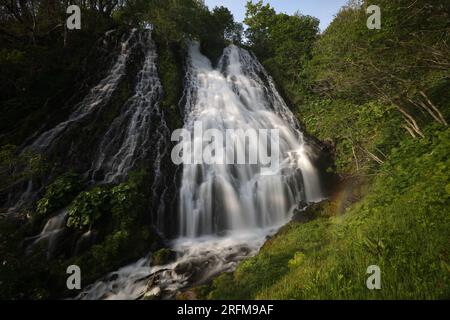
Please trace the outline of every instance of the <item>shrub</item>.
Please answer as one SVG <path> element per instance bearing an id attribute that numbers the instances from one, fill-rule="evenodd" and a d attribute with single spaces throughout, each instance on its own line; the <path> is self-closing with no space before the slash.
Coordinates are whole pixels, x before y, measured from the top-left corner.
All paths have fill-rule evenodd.
<path id="1" fill-rule="evenodd" d="M 111 196 L 110 191 L 107 187 L 100 186 L 88 191 L 84 191 L 79 194 L 72 203 L 69 208 L 69 217 L 67 221 L 67 226 L 76 229 L 83 229 L 87 227 L 91 228 L 93 224 L 97 221 L 106 213 L 110 212 L 110 200 Z"/>
<path id="2" fill-rule="evenodd" d="M 78 175 L 74 173 L 65 173 L 57 178 L 54 182 L 47 187 L 44 196 L 37 202 L 36 213 L 37 217 L 44 217 L 68 205 L 73 198 L 78 194 L 81 189 L 82 185 Z"/>

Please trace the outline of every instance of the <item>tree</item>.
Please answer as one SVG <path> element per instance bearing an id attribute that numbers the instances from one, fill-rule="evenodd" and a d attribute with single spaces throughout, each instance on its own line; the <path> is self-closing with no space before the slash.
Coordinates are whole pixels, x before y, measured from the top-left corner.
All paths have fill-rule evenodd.
<path id="1" fill-rule="evenodd" d="M 248 43 L 261 59 L 268 56 L 272 53 L 268 51 L 268 45 L 271 40 L 269 31 L 273 24 L 276 16 L 275 10 L 268 4 L 264 5 L 262 0 L 254 3 L 250 0 L 246 3 L 246 12 L 244 22 L 248 27 L 245 33 Z"/>
<path id="2" fill-rule="evenodd" d="M 428 90 L 448 78 L 450 62 L 448 15 L 444 1 L 416 1 L 402 0 L 394 1 L 381 0 L 375 3 L 382 8 L 382 30 L 369 30 L 365 24 L 367 19 L 366 8 L 376 2 L 368 0 L 361 3 L 343 8 L 315 46 L 313 60 L 308 68 L 309 78 L 313 79 L 312 86 L 326 88 L 327 94 L 351 99 L 360 103 L 380 99 L 387 105 L 394 105 L 405 120 L 404 127 L 412 136 L 423 136 L 419 120 L 428 114 L 432 120 L 447 126 L 447 121 L 437 105 L 427 95 Z"/>
<path id="3" fill-rule="evenodd" d="M 302 15 L 299 11 L 293 15 L 289 15 L 282 13 L 278 13 L 268 4 L 264 5 L 262 1 L 254 3 L 250 0 L 247 4 L 247 10 L 244 22 L 249 26 L 246 32 L 248 44 L 281 86 L 289 97 L 291 102 L 295 102 L 302 78 L 302 71 L 306 63 L 312 56 L 312 49 L 318 35 L 319 29 L 319 20 L 310 16 Z"/>
<path id="4" fill-rule="evenodd" d="M 232 13 L 226 7 L 220 6 L 222 7 L 215 7 L 212 12 L 213 19 L 216 21 L 214 25 L 218 28 L 217 33 L 223 35 L 223 39 L 235 43 L 241 43 L 242 41 L 243 28 L 242 24 L 235 22 Z"/>

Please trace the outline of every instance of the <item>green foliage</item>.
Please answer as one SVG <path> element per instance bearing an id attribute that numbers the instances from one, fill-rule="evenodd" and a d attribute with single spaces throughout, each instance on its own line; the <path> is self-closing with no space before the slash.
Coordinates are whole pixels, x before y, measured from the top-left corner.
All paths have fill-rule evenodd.
<path id="1" fill-rule="evenodd" d="M 305 80 L 304 87 L 323 96 L 343 98 L 358 104 L 363 104 L 372 100 L 383 101 L 386 106 L 394 105 L 405 118 L 405 126 L 414 131 L 413 133 L 420 136 L 420 128 L 433 120 L 445 125 L 446 120 L 438 116 L 439 110 L 443 110 L 443 105 L 436 104 L 437 98 L 431 98 L 433 88 L 446 83 L 448 91 L 448 68 L 450 53 L 449 41 L 450 37 L 448 30 L 443 27 L 449 19 L 442 9 L 448 6 L 442 1 L 431 2 L 426 0 L 411 2 L 407 0 L 377 2 L 366 0 L 360 5 L 351 5 L 343 8 L 315 45 L 312 58 L 303 72 Z M 366 26 L 367 15 L 365 11 L 370 4 L 376 4 L 382 8 L 382 30 L 369 30 Z M 418 123 L 416 128 L 408 121 L 412 119 Z"/>
<path id="2" fill-rule="evenodd" d="M 384 161 L 389 151 L 403 138 L 404 133 L 398 130 L 402 120 L 393 106 L 387 106 L 379 102 L 373 101 L 360 105 L 341 99 L 327 99 L 309 96 L 298 110 L 298 117 L 302 120 L 309 132 L 320 139 L 333 145 L 335 152 L 336 165 L 339 173 L 346 174 L 365 174 L 372 173 L 378 168 L 380 161 Z"/>
<path id="3" fill-rule="evenodd" d="M 143 187 L 142 180 L 144 176 L 143 173 L 135 172 L 130 177 L 128 181 L 115 186 L 104 185 L 100 186 L 96 186 L 90 190 L 81 192 L 73 201 L 70 205 L 68 211 L 67 227 L 83 230 L 87 228 L 91 229 L 98 222 L 103 218 L 108 217 L 112 217 L 111 221 L 115 229 L 125 228 L 136 219 L 145 202 L 139 189 Z"/>
<path id="4" fill-rule="evenodd" d="M 448 213 L 450 198 L 447 189 L 450 181 L 450 143 L 450 129 L 428 128 L 427 137 L 419 142 L 406 137 L 397 149 L 392 151 L 389 160 L 382 165 L 368 196 L 362 201 L 347 208 L 344 216 L 336 216 L 329 219 L 318 219 L 305 224 L 291 223 L 285 227 L 261 249 L 260 253 L 240 264 L 234 274 L 221 276 L 214 281 L 209 297 L 215 299 L 409 299 L 441 299 L 449 296 L 449 255 L 448 248 L 450 220 Z M 366 289 L 367 267 L 373 263 L 381 267 L 382 290 L 370 290 Z"/>
<path id="5" fill-rule="evenodd" d="M 360 202 L 348 198 L 347 189 L 314 220 L 305 224 L 290 223 L 266 243 L 258 255 L 241 263 L 235 273 L 219 275 L 210 289 L 202 288 L 201 296 L 213 298 L 284 298 L 288 299 L 339 298 L 449 298 L 448 209 L 450 192 L 449 171 L 449 132 L 444 123 L 450 114 L 448 19 L 446 1 L 366 0 L 344 8 L 324 33 L 319 36 L 317 19 L 297 13 L 292 16 L 277 12 L 268 4 L 248 1 L 246 19 L 248 44 L 274 78 L 282 91 L 297 108 L 298 115 L 310 132 L 334 147 L 338 173 L 344 176 L 371 177 L 365 181 L 370 192 Z M 59 119 L 64 117 L 59 107 L 74 93 L 74 81 L 86 56 L 99 36 L 109 29 L 153 25 L 159 54 L 158 68 L 165 93 L 161 106 L 169 115 L 170 127 L 180 127 L 177 106 L 182 90 L 182 50 L 186 39 L 201 40 L 202 51 L 214 61 L 228 42 L 242 42 L 242 25 L 235 23 L 229 9 L 219 7 L 209 10 L 201 0 L 145 0 L 107 1 L 82 2 L 83 27 L 81 31 L 64 33 L 61 23 L 66 15 L 61 3 L 34 1 L 39 7 L 34 16 L 20 1 L 11 4 L 19 16 L 12 15 L 5 6 L 0 8 L 0 39 L 3 45 L 0 51 L 1 128 L 0 149 L 0 192 L 29 179 L 39 177 L 45 169 L 42 157 L 27 151 L 19 153 L 16 147 L 40 127 L 44 118 Z M 83 281 L 89 282 L 159 247 L 160 243 L 150 226 L 150 216 L 146 209 L 146 192 L 145 175 L 134 175 L 128 182 L 115 186 L 99 186 L 77 194 L 82 189 L 76 176 L 69 173 L 57 178 L 47 189 L 44 196 L 37 204 L 36 217 L 44 217 L 69 204 L 68 226 L 79 234 L 88 230 L 97 233 L 96 243 L 76 257 L 54 260 L 50 265 L 39 250 L 28 258 L 16 250 L 27 233 L 18 222 L 0 220 L 2 255 L 0 296 L 38 299 L 71 295 L 65 289 L 65 265 L 74 263 L 81 266 L 84 271 Z M 377 263 L 382 269 L 382 291 L 368 291 L 365 286 L 366 267 Z M 372 3 L 382 7 L 382 30 L 367 30 L 365 8 Z M 114 117 L 114 112 L 129 95 L 131 88 L 125 85 L 118 93 L 114 106 L 102 121 L 106 123 Z M 169 253 L 163 250 L 155 254 L 156 260 L 164 261 Z M 404 133 L 419 137 L 423 139 L 412 139 Z M 411 118 L 419 124 L 413 129 Z M 348 209 L 341 203 L 353 203 Z"/>
<path id="6" fill-rule="evenodd" d="M 72 173 L 66 173 L 56 178 L 56 180 L 47 187 L 44 195 L 41 199 L 37 201 L 36 209 L 36 213 L 37 217 L 41 218 L 45 217 L 59 209 L 61 209 L 68 205 L 73 199 L 81 190 L 82 186 L 79 175 Z"/>
<path id="7" fill-rule="evenodd" d="M 177 128 L 182 126 L 182 122 L 178 114 L 178 103 L 182 95 L 183 77 L 183 72 L 182 59 L 180 55 L 180 47 L 173 46 L 173 47 L 167 46 L 163 43 L 160 43 L 158 60 L 158 70 L 163 88 L 171 88 L 168 90 L 165 89 L 163 98 L 161 102 L 161 106 L 170 116 L 168 117 L 169 121 L 169 126 L 172 128 Z"/>
<path id="8" fill-rule="evenodd" d="M 116 17 L 121 20 L 134 25 L 139 24 L 143 26 L 149 24 L 153 25 L 155 33 L 160 40 L 167 46 L 175 44 L 181 45 L 187 39 L 194 39 L 201 40 L 204 46 L 205 51 L 215 57 L 219 48 L 224 46 L 224 41 L 234 41 L 238 42 L 242 37 L 242 25 L 234 22 L 233 16 L 229 10 L 223 6 L 214 8 L 211 12 L 208 8 L 202 1 L 192 0 L 137 0 L 127 2 L 124 8 L 117 12 Z"/>
<path id="9" fill-rule="evenodd" d="M 295 103 L 299 101 L 298 91 L 301 86 L 303 76 L 301 71 L 310 59 L 313 46 L 317 38 L 319 30 L 319 23 L 318 19 L 302 14 L 298 12 L 293 15 L 289 15 L 282 13 L 277 14 L 273 8 L 268 4 L 264 5 L 262 0 L 255 3 L 248 1 L 246 6 L 247 10 L 244 22 L 249 26 L 246 32 L 249 44 L 263 64 L 275 79 L 277 83 L 283 90 L 290 100 Z"/>
<path id="10" fill-rule="evenodd" d="M 91 228 L 95 222 L 99 220 L 104 215 L 109 213 L 111 208 L 110 204 L 111 196 L 110 190 L 106 187 L 102 187 L 98 186 L 89 191 L 84 191 L 79 194 L 70 205 L 68 213 L 67 227 L 78 229 Z"/>
<path id="11" fill-rule="evenodd" d="M 45 172 L 46 168 L 43 157 L 39 154 L 29 151 L 18 153 L 16 145 L 7 144 L 0 147 L 0 192 L 5 191 L 14 185 L 25 181 L 35 177 L 40 177 Z"/>
<path id="12" fill-rule="evenodd" d="M 107 272 L 115 270 L 130 262 L 143 256 L 148 253 L 149 247 L 155 244 L 157 238 L 153 232 L 149 230 L 148 226 L 144 227 L 133 226 L 133 228 L 129 228 L 122 230 L 116 230 L 110 234 L 100 243 L 93 246 L 88 252 L 81 256 L 76 258 L 74 263 L 78 264 L 84 270 L 89 270 L 89 274 L 86 274 L 87 279 L 84 280 L 91 282 L 96 280 Z"/>
<path id="13" fill-rule="evenodd" d="M 215 7 L 212 12 L 212 18 L 216 22 L 213 24 L 217 30 L 216 32 L 223 35 L 223 40 L 225 40 L 239 44 L 241 43 L 242 39 L 243 26 L 239 23 L 236 23 L 232 14 L 228 8 L 222 6 L 218 7 Z"/>
<path id="14" fill-rule="evenodd" d="M 291 260 L 288 261 L 288 264 L 289 268 L 294 269 L 299 267 L 304 262 L 306 257 L 304 253 L 300 252 L 296 252 L 294 256 Z"/>
<path id="15" fill-rule="evenodd" d="M 3 48 L 0 51 L 0 65 L 19 64 L 24 63 L 25 56 L 24 52 L 14 49 L 10 50 Z"/>
<path id="16" fill-rule="evenodd" d="M 269 44 L 271 39 L 269 31 L 275 20 L 276 14 L 275 10 L 268 4 L 264 5 L 262 0 L 255 3 L 248 1 L 246 5 L 246 13 L 245 17 L 244 22 L 248 27 L 246 31 L 246 36 L 248 39 L 249 43 L 258 55 L 259 56 L 265 53 L 264 48 L 267 50 L 271 50 Z M 270 54 L 268 51 L 266 54 Z"/>
<path id="17" fill-rule="evenodd" d="M 141 228 L 117 230 L 108 235 L 102 243 L 94 245 L 87 255 L 82 257 L 82 265 L 86 264 L 90 265 L 95 264 L 90 276 L 92 281 L 96 280 L 92 275 L 102 276 L 106 270 L 112 270 L 121 267 L 125 264 L 130 262 L 130 259 L 134 259 L 147 253 L 148 248 L 148 244 L 152 244 L 153 240 L 151 234 L 148 228 Z"/>
<path id="18" fill-rule="evenodd" d="M 218 277 L 209 289 L 208 298 L 215 299 L 437 299 L 450 297 L 448 251 L 450 219 L 448 214 L 449 200 L 450 132 L 444 122 L 449 113 L 448 69 L 441 67 L 448 64 L 448 31 L 444 26 L 443 1 L 402 1 L 366 1 L 343 8 L 329 27 L 309 48 L 301 59 L 289 50 L 291 37 L 289 26 L 294 25 L 294 20 L 278 15 L 267 5 L 249 3 L 247 16 L 252 47 L 292 101 L 298 103 L 297 113 L 310 133 L 329 144 L 334 151 L 338 173 L 350 180 L 350 184 L 363 184 L 357 199 L 349 186 L 345 183 L 330 205 L 322 205 L 322 212 L 317 219 L 306 223 L 291 222 L 266 243 L 257 255 L 241 263 L 235 272 Z M 381 30 L 369 30 L 366 26 L 367 16 L 364 9 L 370 4 L 380 5 L 383 14 Z M 366 268 L 373 263 L 381 267 L 382 291 L 366 289 Z M 270 37 L 277 29 L 277 18 L 280 28 L 277 38 L 283 39 L 283 32 L 289 35 L 277 53 Z M 289 52 L 295 59 L 283 63 L 283 51 Z M 292 72 L 278 66 L 291 64 Z M 412 120 L 417 122 L 417 130 L 413 129 Z"/>
<path id="19" fill-rule="evenodd" d="M 138 171 L 131 173 L 128 181 L 115 186 L 109 186 L 97 187 L 79 196 L 88 199 L 88 206 L 76 204 L 76 223 L 71 227 L 86 230 L 88 226 L 94 232 L 98 234 L 95 244 L 86 251 L 75 257 L 70 258 L 66 263 L 78 264 L 85 272 L 83 278 L 86 284 L 96 280 L 101 276 L 145 255 L 151 250 L 157 250 L 160 246 L 160 241 L 158 236 L 151 226 L 149 213 L 146 205 L 145 188 L 147 177 L 145 172 Z M 83 220 L 88 221 L 83 224 Z"/>

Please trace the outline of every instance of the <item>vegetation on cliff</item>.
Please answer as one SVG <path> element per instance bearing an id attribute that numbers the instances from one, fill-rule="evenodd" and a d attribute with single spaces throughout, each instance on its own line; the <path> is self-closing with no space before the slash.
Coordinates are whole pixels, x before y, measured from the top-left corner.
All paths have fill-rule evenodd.
<path id="1" fill-rule="evenodd" d="M 283 59 L 294 55 L 286 51 L 266 50 L 259 53 L 264 63 L 295 107 L 299 117 L 309 132 L 334 148 L 337 173 L 343 181 L 329 202 L 324 205 L 313 221 L 292 222 L 266 243 L 257 255 L 240 264 L 234 273 L 221 275 L 207 291 L 203 287 L 201 296 L 216 299 L 427 299 L 446 298 L 450 296 L 449 277 L 450 263 L 448 250 L 450 223 L 449 215 L 450 193 L 449 131 L 447 123 L 450 113 L 449 78 L 450 36 L 448 7 L 444 1 L 400 1 L 353 2 L 341 10 L 323 34 L 315 34 L 310 28 L 312 45 L 305 56 L 289 63 L 300 66 L 284 73 Z M 249 3 L 247 15 L 249 39 L 255 39 L 252 45 L 258 54 L 260 42 L 271 49 L 281 45 L 273 35 L 279 27 L 277 20 L 282 18 L 268 5 Z M 366 26 L 367 15 L 365 9 L 371 4 L 379 5 L 382 11 L 382 30 L 369 30 Z M 367 269 L 371 264 L 381 267 L 381 290 L 370 290 L 366 287 Z"/>

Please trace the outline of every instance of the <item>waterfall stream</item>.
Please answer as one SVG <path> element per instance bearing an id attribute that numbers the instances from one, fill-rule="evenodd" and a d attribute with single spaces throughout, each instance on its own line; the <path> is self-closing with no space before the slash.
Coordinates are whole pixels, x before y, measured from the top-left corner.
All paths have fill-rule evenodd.
<path id="1" fill-rule="evenodd" d="M 194 122 L 200 122 L 204 130 L 217 129 L 224 133 L 229 129 L 257 129 L 279 129 L 279 150 L 280 154 L 279 167 L 273 168 L 274 175 L 261 175 L 261 165 L 246 165 L 194 164 L 184 165 L 180 195 L 180 232 L 182 236 L 192 237 L 219 232 L 225 230 L 237 230 L 269 227 L 286 220 L 291 212 L 300 201 L 316 201 L 321 195 L 317 175 L 306 153 L 304 140 L 291 112 L 275 89 L 273 83 L 257 60 L 247 51 L 232 45 L 226 48 L 217 69 L 213 69 L 209 60 L 200 53 L 199 45 L 195 43 L 190 46 L 188 69 L 188 87 L 193 88 L 196 95 L 190 95 L 187 102 L 185 127 L 193 132 Z M 223 152 L 257 153 L 268 146 L 258 139 L 259 145 L 251 145 L 242 139 L 234 146 L 222 145 Z M 202 137 L 196 136 L 194 132 L 194 141 L 202 141 Z"/>
<path id="2" fill-rule="evenodd" d="M 75 124 L 92 113 L 96 111 L 108 102 L 117 87 L 119 82 L 125 73 L 126 64 L 134 46 L 137 42 L 131 41 L 136 32 L 134 28 L 127 38 L 121 44 L 121 49 L 120 53 L 117 57 L 115 62 L 108 72 L 106 77 L 103 79 L 94 87 L 90 91 L 82 101 L 76 106 L 74 111 L 69 115 L 68 119 L 60 123 L 53 128 L 43 133 L 31 144 L 30 149 L 37 152 L 45 152 L 48 148 L 52 146 L 53 142 L 63 136 L 64 131 L 68 129 L 71 125 Z"/>
<path id="3" fill-rule="evenodd" d="M 126 266 L 85 288 L 77 299 L 135 299 L 144 297 L 173 298 L 180 290 L 209 281 L 214 275 L 233 270 L 238 262 L 256 253 L 267 237 L 290 219 L 293 210 L 302 202 L 316 202 L 322 197 L 318 176 L 309 156 L 309 148 L 294 116 L 277 91 L 271 78 L 253 55 L 247 51 L 232 45 L 225 49 L 217 68 L 213 68 L 210 61 L 201 54 L 197 43 L 191 43 L 189 47 L 184 98 L 184 128 L 190 131 L 195 141 L 202 140 L 194 134 L 194 122 L 200 122 L 205 130 L 211 128 L 224 132 L 228 129 L 278 129 L 280 133 L 279 164 L 270 175 L 263 175 L 261 165 L 184 164 L 179 193 L 179 237 L 171 242 L 171 247 L 177 254 L 176 260 L 164 266 L 152 266 L 152 256 L 145 257 L 135 263 Z M 235 147 L 252 152 L 255 147 L 268 148 L 265 144 L 254 146 L 239 141 Z M 114 159 L 108 161 L 122 163 L 123 159 Z M 230 151 L 223 145 L 225 153 Z M 123 157 L 122 152 L 115 155 Z"/>
<path id="4" fill-rule="evenodd" d="M 27 247 L 27 253 L 29 253 L 38 245 L 42 243 L 46 242 L 47 252 L 47 257 L 48 259 L 53 255 L 58 239 L 64 231 L 68 210 L 64 209 L 57 214 L 49 219 L 44 226 L 41 232 L 36 236 L 26 239 L 25 238 L 25 242 L 32 241 Z"/>
<path id="5" fill-rule="evenodd" d="M 161 171 L 161 162 L 169 147 L 170 131 L 166 124 L 165 117 L 159 105 L 162 95 L 162 88 L 158 75 L 156 64 L 157 56 L 155 43 L 152 39 L 150 31 L 137 32 L 133 29 L 130 34 L 121 44 L 121 50 L 113 66 L 103 80 L 90 91 L 66 121 L 60 123 L 54 128 L 43 133 L 32 143 L 31 148 L 43 152 L 64 135 L 64 131 L 91 113 L 98 111 L 111 97 L 125 71 L 126 61 L 135 48 L 141 48 L 144 52 L 144 59 L 142 67 L 136 77 L 136 83 L 133 94 L 122 107 L 119 114 L 112 122 L 100 141 L 93 158 L 91 169 L 85 174 L 91 177 L 91 184 L 106 183 L 116 183 L 124 181 L 129 173 L 139 162 L 150 161 L 153 174 L 152 190 L 158 207 L 156 211 L 163 211 L 163 203 L 160 199 L 159 191 L 165 192 L 166 188 Z M 55 246 L 55 242 L 65 227 L 67 208 L 62 213 L 48 220 L 40 234 L 27 240 L 35 239 L 28 247 L 29 252 L 39 243 L 47 242 L 47 256 L 50 257 Z M 30 185 L 20 199 L 19 205 L 26 201 L 32 193 L 32 180 Z"/>
<path id="6" fill-rule="evenodd" d="M 135 166 L 136 162 L 145 158 L 150 147 L 159 152 L 165 148 L 161 142 L 168 138 L 169 130 L 165 123 L 164 116 L 159 106 L 159 102 L 162 95 L 162 87 L 157 72 L 156 61 L 157 57 L 155 44 L 151 38 L 151 33 L 147 32 L 143 41 L 143 47 L 146 52 L 143 66 L 137 77 L 137 83 L 135 89 L 135 93 L 123 106 L 120 114 L 111 124 L 101 142 L 92 165 L 92 176 L 94 181 L 100 170 L 103 177 L 102 181 L 108 183 L 120 181 Z M 155 156 L 159 159 L 160 155 Z"/>
<path id="7" fill-rule="evenodd" d="M 140 41 L 141 35 L 135 28 L 127 35 L 123 36 L 120 46 L 120 50 L 114 62 L 107 72 L 105 77 L 98 82 L 77 105 L 74 106 L 73 110 L 69 115 L 67 119 L 59 123 L 55 126 L 43 132 L 36 132 L 33 136 L 37 137 L 22 149 L 23 153 L 30 151 L 47 155 L 56 144 L 71 130 L 77 129 L 80 122 L 97 112 L 100 112 L 105 105 L 107 105 L 125 73 L 127 64 L 130 56 L 137 45 Z M 8 212 L 12 213 L 31 203 L 38 192 L 35 188 L 39 186 L 33 186 L 33 181 L 29 180 L 27 184 L 27 188 L 23 191 L 18 199 L 9 208 Z"/>

